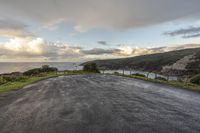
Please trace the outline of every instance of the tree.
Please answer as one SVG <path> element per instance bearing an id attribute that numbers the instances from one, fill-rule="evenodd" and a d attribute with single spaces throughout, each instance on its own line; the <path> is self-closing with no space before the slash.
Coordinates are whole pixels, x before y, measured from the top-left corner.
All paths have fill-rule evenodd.
<path id="1" fill-rule="evenodd" d="M 84 71 L 92 72 L 99 73 L 100 73 L 100 72 L 96 64 L 97 63 L 87 63 L 89 64 L 85 64 L 83 68 Z"/>
<path id="2" fill-rule="evenodd" d="M 58 71 L 58 69 L 53 67 L 49 67 L 48 65 L 43 65 L 41 69 L 42 72 L 53 72 Z"/>
<path id="3" fill-rule="evenodd" d="M 35 68 L 24 72 L 23 75 L 27 76 L 31 76 L 38 75 L 42 73 L 54 72 L 58 71 L 58 69 L 53 67 L 49 67 L 48 65 L 45 65 L 40 68 Z"/>
<path id="4" fill-rule="evenodd" d="M 197 75 L 191 78 L 190 82 L 194 84 L 200 85 L 200 74 L 198 75 Z"/>

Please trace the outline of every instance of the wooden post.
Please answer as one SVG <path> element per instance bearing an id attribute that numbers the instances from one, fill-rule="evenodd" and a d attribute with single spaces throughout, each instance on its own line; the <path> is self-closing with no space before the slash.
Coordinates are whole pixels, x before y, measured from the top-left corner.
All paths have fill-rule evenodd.
<path id="1" fill-rule="evenodd" d="M 167 75 L 167 83 L 169 80 L 169 75 Z"/>
<path id="2" fill-rule="evenodd" d="M 186 75 L 185 83 L 184 83 L 187 87 L 187 82 L 188 78 Z"/>
<path id="3" fill-rule="evenodd" d="M 149 78 L 149 76 L 150 72 L 147 73 L 147 78 Z"/>

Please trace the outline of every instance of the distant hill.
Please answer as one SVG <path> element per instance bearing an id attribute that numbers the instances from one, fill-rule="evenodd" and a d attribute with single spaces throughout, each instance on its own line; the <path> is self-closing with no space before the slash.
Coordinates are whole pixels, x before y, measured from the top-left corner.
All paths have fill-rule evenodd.
<path id="1" fill-rule="evenodd" d="M 193 74 L 200 73 L 200 48 L 195 48 L 191 49 L 187 49 L 162 53 L 153 54 L 149 55 L 145 55 L 127 58 L 118 59 L 98 60 L 87 62 L 82 65 L 92 62 L 95 62 L 101 70 L 102 69 L 109 69 L 113 70 L 120 69 L 132 69 L 145 71 L 161 73 L 168 73 L 175 74 L 173 73 L 180 74 Z"/>

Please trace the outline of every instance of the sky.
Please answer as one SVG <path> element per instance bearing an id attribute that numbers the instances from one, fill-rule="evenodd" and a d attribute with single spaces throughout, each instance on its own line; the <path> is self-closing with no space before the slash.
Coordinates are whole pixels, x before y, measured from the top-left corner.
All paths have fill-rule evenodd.
<path id="1" fill-rule="evenodd" d="M 157 53 L 188 48 L 196 48 L 200 47 L 200 0 L 0 0 L 0 62 L 74 62 L 80 62 L 97 59 L 120 58 L 130 57 L 147 54 Z"/>

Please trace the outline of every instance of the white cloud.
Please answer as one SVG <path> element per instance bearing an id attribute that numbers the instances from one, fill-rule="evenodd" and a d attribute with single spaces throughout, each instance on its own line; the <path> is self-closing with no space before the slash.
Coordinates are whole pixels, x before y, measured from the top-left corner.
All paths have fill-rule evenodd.
<path id="1" fill-rule="evenodd" d="M 69 45 L 62 43 L 50 43 L 41 38 L 33 38 L 35 39 L 29 38 L 13 38 L 15 39 L 10 39 L 8 42 L 0 44 L 0 59 L 5 60 L 22 60 L 31 61 L 36 59 L 37 60 L 43 61 L 48 60 L 52 60 L 56 61 L 63 60 L 71 60 L 79 58 L 81 58 L 80 48 L 78 47 L 70 47 Z"/>
<path id="2" fill-rule="evenodd" d="M 134 49 L 129 46 L 124 46 L 126 47 L 120 47 L 118 52 L 115 54 L 119 55 L 128 56 L 132 55 Z"/>
<path id="3" fill-rule="evenodd" d="M 112 58 L 129 57 L 143 55 L 158 53 L 168 52 L 170 51 L 186 49 L 191 48 L 200 48 L 200 44 L 185 44 L 183 45 L 176 45 L 168 47 L 166 46 L 167 47 L 150 48 L 140 48 L 136 47 L 134 48 L 129 46 L 125 46 L 113 49 L 106 49 L 96 48 L 88 50 L 82 50 L 79 52 L 85 53 L 83 54 L 87 56 L 90 55 L 90 57 L 101 58 L 102 60 L 102 55 L 105 58 Z"/>
<path id="4" fill-rule="evenodd" d="M 129 57 L 136 56 L 145 55 L 157 53 L 169 52 L 170 51 L 179 50 L 191 48 L 200 48 L 200 44 L 186 44 L 182 45 L 176 45 L 168 47 L 169 46 L 164 47 L 152 48 L 141 48 L 135 47 L 135 48 L 128 46 L 120 47 L 114 50 L 114 51 L 110 54 L 115 55 L 115 57 Z M 100 54 L 99 52 L 98 54 Z"/>
<path id="5" fill-rule="evenodd" d="M 134 48 L 129 46 L 121 47 L 113 49 L 112 48 L 108 49 L 103 49 L 99 48 L 89 49 L 87 50 L 80 47 L 74 47 L 70 46 L 66 43 L 58 42 L 48 42 L 41 38 L 14 38 L 4 43 L 0 43 L 0 60 L 3 61 L 79 61 L 95 59 L 112 58 L 130 57 L 135 56 L 164 52 L 183 49 L 190 48 L 200 48 L 200 45 L 196 44 L 175 45 L 170 47 L 150 48 L 137 48 L 139 47 Z"/>

